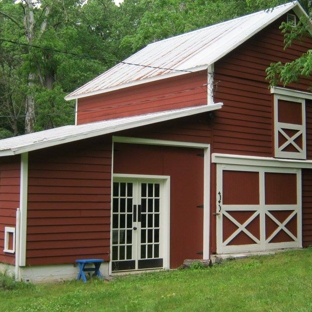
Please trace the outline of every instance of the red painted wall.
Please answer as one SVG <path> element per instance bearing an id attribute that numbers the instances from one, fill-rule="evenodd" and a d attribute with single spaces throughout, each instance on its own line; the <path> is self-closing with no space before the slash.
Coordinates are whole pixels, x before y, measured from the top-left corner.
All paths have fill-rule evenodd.
<path id="1" fill-rule="evenodd" d="M 204 151 L 195 149 L 178 148 L 155 146 L 120 144 L 115 144 L 114 165 L 114 173 L 160 175 L 168 175 L 171 177 L 170 228 L 170 264 L 171 268 L 176 268 L 180 266 L 185 259 L 191 259 L 202 258 L 201 252 L 203 252 L 203 209 L 196 207 L 203 204 L 203 157 L 197 155 Z"/>
<path id="2" fill-rule="evenodd" d="M 4 228 L 7 226 L 12 227 L 16 227 L 16 209 L 19 208 L 20 203 L 19 199 L 20 187 L 20 156 L 16 156 L 12 157 L 8 157 L 0 158 L 0 262 L 14 265 L 15 259 L 15 254 L 5 253 L 3 252 L 4 246 Z"/>
<path id="3" fill-rule="evenodd" d="M 111 143 L 110 138 L 99 138 L 86 140 L 30 153 L 29 158 L 29 184 L 28 207 L 27 261 L 27 265 L 39 265 L 73 263 L 78 258 L 103 258 L 109 261 L 110 241 L 110 208 L 111 158 Z"/>
<path id="4" fill-rule="evenodd" d="M 115 118 L 132 116 L 142 114 L 186 107 L 193 106 L 203 105 L 207 103 L 207 77 L 206 70 L 202 72 L 194 73 L 154 82 L 99 95 L 86 98 L 82 98 L 78 100 L 78 124 L 82 124 L 96 121 L 113 119 Z"/>
<path id="5" fill-rule="evenodd" d="M 280 31 L 279 27 L 286 17 L 283 17 L 256 35 L 231 53 L 230 53 L 215 64 L 215 102 L 222 101 L 224 104 L 223 108 L 216 113 L 213 135 L 214 135 L 213 152 L 250 155 L 259 156 L 267 156 L 271 157 L 274 155 L 273 144 L 273 97 L 268 88 L 268 81 L 265 79 L 266 75 L 265 70 L 271 63 L 280 61 L 285 62 L 293 60 L 312 47 L 312 39 L 306 42 L 297 43 L 288 49 L 284 50 L 283 36 Z M 307 91 L 310 84 L 311 80 L 304 79 L 299 83 L 288 87 L 298 90 Z M 311 115 L 307 120 L 307 124 L 312 124 Z M 311 159 L 311 152 L 307 155 Z"/>

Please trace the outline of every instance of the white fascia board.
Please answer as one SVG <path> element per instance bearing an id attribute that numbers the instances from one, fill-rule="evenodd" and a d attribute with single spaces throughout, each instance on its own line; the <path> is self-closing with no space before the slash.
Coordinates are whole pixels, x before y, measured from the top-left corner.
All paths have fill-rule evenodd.
<path id="1" fill-rule="evenodd" d="M 93 96 L 111 92 L 131 87 L 138 86 L 144 84 L 158 81 L 175 77 L 184 75 L 201 71 L 208 69 L 208 65 L 201 65 L 203 66 L 198 66 L 193 68 L 187 69 L 177 69 L 172 71 L 175 71 L 167 74 L 154 76 L 146 79 L 132 81 L 127 83 L 120 84 L 110 88 L 99 90 L 93 91 L 93 92 L 78 94 L 79 95 L 74 95 L 68 94 L 70 95 L 65 96 L 65 100 L 69 101 L 70 100 L 78 99 Z M 78 88 L 77 90 L 73 92 L 73 93 L 79 90 Z"/>
<path id="2" fill-rule="evenodd" d="M 306 12 L 302 7 L 300 3 L 297 0 L 296 2 L 297 4 L 293 9 L 296 15 L 300 18 L 303 16 L 304 16 L 309 19 L 309 25 L 308 23 L 309 29 L 309 31 L 312 36 L 312 24 L 311 20 Z"/>
<path id="3" fill-rule="evenodd" d="M 287 88 L 277 87 L 271 87 L 270 91 L 272 95 L 273 94 L 281 95 L 289 97 L 304 99 L 312 100 L 312 93 L 310 92 L 299 91 L 297 90 Z"/>
<path id="4" fill-rule="evenodd" d="M 212 163 L 221 164 L 241 165 L 250 166 L 255 166 L 276 167 L 298 169 L 312 169 L 312 160 L 308 160 L 304 161 L 305 160 L 283 159 L 279 159 L 271 157 L 266 157 L 248 156 L 238 155 L 226 154 L 212 153 Z"/>
<path id="5" fill-rule="evenodd" d="M 164 114 L 160 113 L 158 116 L 154 114 L 147 115 L 144 119 L 137 121 L 137 120 L 126 122 L 113 126 L 105 127 L 98 129 L 86 130 L 79 133 L 71 134 L 66 136 L 66 134 L 62 137 L 44 141 L 34 142 L 30 142 L 23 146 L 17 147 L 12 149 L 0 150 L 0 157 L 7 156 L 11 156 L 25 153 L 58 145 L 72 142 L 107 134 L 111 134 L 118 131 L 126 130 L 139 127 L 181 118 L 208 112 L 216 110 L 222 107 L 223 103 L 218 103 L 211 105 L 203 105 L 199 107 L 195 107 L 191 109 L 182 109 L 172 113 Z M 71 126 L 74 127 L 80 127 L 79 126 Z M 86 126 L 85 124 L 80 126 Z"/>
<path id="6" fill-rule="evenodd" d="M 208 148 L 210 146 L 209 144 L 201 143 L 197 143 L 181 141 L 162 140 L 152 139 L 145 139 L 141 138 L 129 137 L 114 136 L 113 139 L 114 143 L 134 144 L 147 145 L 160 146 L 181 147 L 189 148 L 202 149 Z"/>
<path id="7" fill-rule="evenodd" d="M 239 40 L 229 48 L 226 50 L 224 50 L 222 54 L 220 54 L 212 60 L 211 59 L 211 63 L 215 63 L 234 50 L 248 40 L 268 26 L 274 22 L 282 16 L 291 10 L 298 6 L 297 11 L 300 12 L 300 9 L 304 12 L 304 11 L 301 6 L 300 8 L 299 7 L 299 3 L 295 0 L 292 5 L 292 6 L 286 8 L 273 18 L 269 20 L 265 23 L 263 24 L 252 32 L 247 35 L 243 33 L 239 33 Z"/>

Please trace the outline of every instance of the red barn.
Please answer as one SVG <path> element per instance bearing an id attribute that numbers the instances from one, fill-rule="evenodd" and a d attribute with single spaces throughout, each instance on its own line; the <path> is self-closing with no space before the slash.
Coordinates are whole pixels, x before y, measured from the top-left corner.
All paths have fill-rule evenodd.
<path id="1" fill-rule="evenodd" d="M 269 89 L 265 71 L 272 62 L 293 60 L 312 47 L 312 40 L 308 38 L 284 50 L 284 39 L 279 29 L 280 24 L 290 19 L 294 24 L 305 13 L 296 1 L 268 11 L 259 12 L 151 44 L 67 96 L 68 100 L 76 99 L 76 124 L 0 141 L 0 266 L 14 271 L 17 279 L 38 281 L 73 278 L 77 275 L 76 258 L 103 258 L 105 262 L 101 269 L 104 274 L 142 270 L 178 268 L 185 259 L 209 259 L 216 255 L 226 255 L 310 246 L 312 242 L 312 93 L 307 91 L 312 79 L 303 79 L 287 88 L 279 87 Z"/>

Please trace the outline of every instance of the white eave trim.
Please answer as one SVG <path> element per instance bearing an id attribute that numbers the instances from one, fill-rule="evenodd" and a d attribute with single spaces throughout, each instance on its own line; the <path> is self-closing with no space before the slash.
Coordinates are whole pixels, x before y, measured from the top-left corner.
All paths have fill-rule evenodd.
<path id="1" fill-rule="evenodd" d="M 240 155 L 222 154 L 216 153 L 212 153 L 212 163 L 221 164 L 253 166 L 278 167 L 284 168 L 303 169 L 312 169 L 312 160 L 303 160 L 283 159 L 279 159 L 271 157 L 244 156 Z"/>
<path id="2" fill-rule="evenodd" d="M 271 94 L 283 95 L 284 96 L 288 97 L 292 97 L 304 99 L 312 100 L 312 94 L 311 92 L 307 92 L 295 90 L 287 88 L 277 87 L 272 87 L 270 90 Z"/>
<path id="3" fill-rule="evenodd" d="M 189 74 L 201 71 L 207 70 L 208 66 L 209 65 L 201 65 L 203 66 L 198 66 L 193 68 L 187 69 L 177 69 L 173 72 L 167 74 L 159 75 L 144 79 L 132 81 L 127 83 L 123 83 L 110 88 L 84 93 L 76 95 L 75 94 L 71 95 L 73 93 L 75 93 L 80 90 L 78 89 L 65 97 L 65 100 L 69 101 L 70 100 L 78 99 L 93 96 L 111 92 L 126 88 L 132 87 L 144 84 L 162 80 L 179 76 L 187 74 Z M 80 88 L 83 88 L 87 86 L 88 85 L 85 85 Z M 90 84 L 93 83 L 91 79 Z"/>
<path id="4" fill-rule="evenodd" d="M 11 156 L 58 145 L 107 134 L 111 134 L 118 131 L 121 131 L 139 127 L 181 118 L 208 112 L 220 109 L 224 103 L 216 103 L 212 105 L 204 105 L 196 107 L 176 110 L 172 111 L 148 114 L 143 118 L 139 120 L 131 120 L 134 117 L 129 117 L 130 121 L 125 118 L 120 119 L 123 121 L 118 124 L 110 125 L 105 125 L 96 129 L 88 129 L 87 128 L 88 124 L 68 126 L 64 126 L 64 136 L 51 139 L 43 139 L 38 137 L 36 141 L 30 141 L 24 145 L 0 150 L 0 157 L 7 156 Z M 71 129 L 75 128 L 79 129 L 79 127 L 87 129 L 78 131 L 74 133 L 66 135 L 66 127 Z M 0 142 L 0 149 L 1 147 L 1 140 Z"/>

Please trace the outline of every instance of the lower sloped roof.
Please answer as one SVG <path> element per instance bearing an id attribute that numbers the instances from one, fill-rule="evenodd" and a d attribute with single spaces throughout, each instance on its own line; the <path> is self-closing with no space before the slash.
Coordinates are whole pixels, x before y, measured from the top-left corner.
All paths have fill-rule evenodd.
<path id="1" fill-rule="evenodd" d="M 20 154 L 36 150 L 76 141 L 107 134 L 111 134 L 120 131 L 157 123 L 176 119 L 216 110 L 222 108 L 222 102 L 210 105 L 205 105 L 187 108 L 165 111 L 141 115 L 91 123 L 80 125 L 70 125 L 43 131 L 33 133 L 6 139 L 0 140 L 0 157 Z"/>

